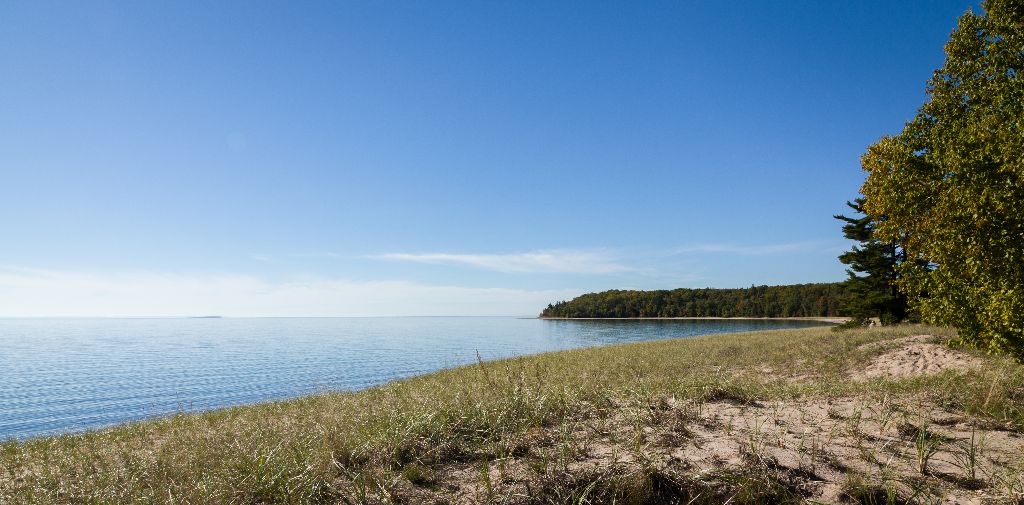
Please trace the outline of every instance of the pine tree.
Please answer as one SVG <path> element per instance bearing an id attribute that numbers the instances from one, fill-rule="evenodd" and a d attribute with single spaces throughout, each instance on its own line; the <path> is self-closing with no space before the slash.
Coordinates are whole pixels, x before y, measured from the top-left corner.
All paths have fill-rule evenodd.
<path id="1" fill-rule="evenodd" d="M 884 324 L 892 324 L 907 318 L 907 298 L 897 290 L 897 268 L 906 258 L 904 253 L 895 242 L 881 242 L 875 235 L 875 224 L 864 212 L 865 198 L 859 198 L 852 202 L 847 202 L 848 206 L 862 217 L 848 217 L 840 214 L 833 217 L 844 222 L 843 233 L 846 238 L 861 243 L 839 256 L 840 262 L 850 266 L 847 270 L 848 276 L 846 293 L 841 302 L 841 311 L 861 324 L 876 316 Z"/>

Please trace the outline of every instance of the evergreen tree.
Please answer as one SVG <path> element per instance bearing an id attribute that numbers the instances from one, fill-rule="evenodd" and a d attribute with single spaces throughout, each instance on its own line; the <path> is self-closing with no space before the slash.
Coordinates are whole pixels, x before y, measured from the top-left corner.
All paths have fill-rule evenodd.
<path id="1" fill-rule="evenodd" d="M 857 322 L 864 323 L 870 318 L 877 317 L 884 324 L 892 324 L 903 320 L 907 315 L 907 299 L 897 288 L 898 267 L 905 259 L 905 255 L 895 242 L 882 242 L 876 237 L 874 223 L 864 210 L 865 198 L 859 198 L 852 202 L 847 202 L 848 206 L 862 216 L 858 217 L 848 217 L 844 215 L 837 215 L 833 217 L 844 222 L 842 230 L 845 238 L 861 243 L 839 256 L 840 262 L 849 266 L 846 295 L 841 299 L 841 310 Z"/>

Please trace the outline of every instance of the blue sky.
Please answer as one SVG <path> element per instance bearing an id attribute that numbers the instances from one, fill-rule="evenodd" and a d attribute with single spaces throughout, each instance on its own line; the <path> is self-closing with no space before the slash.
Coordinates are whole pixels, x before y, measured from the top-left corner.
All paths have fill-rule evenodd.
<path id="1" fill-rule="evenodd" d="M 0 5 L 0 315 L 534 315 L 550 301 L 610 288 L 728 287 L 841 280 L 845 275 L 835 256 L 847 246 L 832 215 L 843 211 L 864 178 L 857 159 L 880 135 L 897 132 L 925 98 L 925 81 L 942 62 L 942 46 L 969 1 L 875 2 L 196 2 L 16 2 Z"/>

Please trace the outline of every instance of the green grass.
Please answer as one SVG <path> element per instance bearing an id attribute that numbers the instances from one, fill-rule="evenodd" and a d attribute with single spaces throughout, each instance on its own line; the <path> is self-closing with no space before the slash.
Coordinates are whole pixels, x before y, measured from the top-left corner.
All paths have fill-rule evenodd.
<path id="1" fill-rule="evenodd" d="M 685 481 L 651 470 L 622 475 L 608 469 L 573 466 L 588 441 L 573 438 L 581 423 L 597 429 L 627 414 L 639 434 L 646 423 L 664 422 L 655 415 L 666 401 L 729 401 L 737 404 L 852 395 L 910 397 L 1018 430 L 1024 425 L 1024 368 L 1004 359 L 990 358 L 977 370 L 900 380 L 850 381 L 847 371 L 867 363 L 897 337 L 927 333 L 953 337 L 949 329 L 906 326 L 837 332 L 822 328 L 725 335 L 565 351 L 479 364 L 400 381 L 357 393 L 333 393 L 130 424 L 94 432 L 0 444 L 0 503 L 86 504 L 173 503 L 304 504 L 418 502 L 418 496 L 442 496 L 455 490 L 445 487 L 453 469 L 463 469 L 492 501 L 516 501 L 493 495 L 492 474 L 503 475 L 501 464 L 521 461 L 531 469 L 530 496 L 516 498 L 525 503 L 654 503 L 687 497 L 713 501 L 728 496 L 739 502 L 785 501 L 794 492 L 777 478 L 759 473 L 719 474 Z"/>

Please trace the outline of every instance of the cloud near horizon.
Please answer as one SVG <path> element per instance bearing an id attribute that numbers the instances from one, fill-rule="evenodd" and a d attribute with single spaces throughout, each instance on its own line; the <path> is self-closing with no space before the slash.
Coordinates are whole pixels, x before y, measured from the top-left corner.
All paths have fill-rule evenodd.
<path id="1" fill-rule="evenodd" d="M 551 273 L 574 274 L 609 274 L 635 271 L 635 269 L 617 262 L 615 256 L 606 251 L 568 250 L 540 250 L 523 253 L 497 254 L 405 253 L 389 253 L 367 256 L 372 259 L 431 264 L 461 265 L 504 273 Z"/>
<path id="2" fill-rule="evenodd" d="M 0 317 L 16 317 L 197 316 L 202 315 L 245 316 L 414 316 L 437 315 L 535 315 L 550 302 L 572 298 L 582 292 L 578 290 L 533 290 L 426 285 L 407 281 L 358 281 L 330 278 L 302 278 L 274 281 L 248 275 L 163 273 L 140 271 L 103 272 L 80 272 L 0 267 Z"/>

